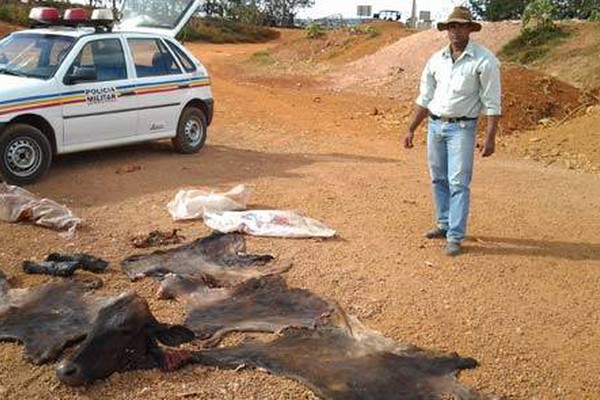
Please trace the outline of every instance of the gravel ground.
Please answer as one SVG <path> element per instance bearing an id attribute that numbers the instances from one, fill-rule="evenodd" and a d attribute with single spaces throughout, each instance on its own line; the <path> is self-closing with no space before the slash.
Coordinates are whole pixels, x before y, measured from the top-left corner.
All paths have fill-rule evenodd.
<path id="1" fill-rule="evenodd" d="M 443 255 L 443 243 L 424 240 L 421 233 L 433 225 L 424 147 L 421 140 L 413 151 L 405 151 L 398 146 L 411 106 L 392 99 L 348 93 L 332 93 L 301 85 L 278 85 L 276 80 L 246 83 L 236 74 L 237 56 L 247 57 L 257 51 L 258 45 L 189 46 L 209 65 L 213 74 L 217 113 L 206 148 L 200 154 L 184 157 L 173 153 L 168 143 L 157 143 L 60 157 L 43 181 L 29 190 L 65 204 L 85 220 L 85 226 L 74 240 L 64 240 L 54 232 L 27 225 L 0 224 L 0 266 L 20 288 L 46 282 L 48 278 L 25 276 L 18 267 L 24 259 L 39 259 L 53 251 L 85 251 L 112 261 L 103 292 L 113 294 L 133 289 L 148 299 L 154 314 L 163 322 L 181 322 L 184 312 L 178 304 L 153 299 L 157 285 L 149 279 L 132 285 L 118 269 L 118 261 L 138 251 L 129 244 L 131 236 L 177 227 L 189 240 L 210 233 L 200 222 L 173 223 L 164 207 L 181 187 L 212 186 L 227 189 L 236 183 L 249 183 L 255 188 L 250 207 L 298 209 L 338 230 L 339 238 L 331 241 L 248 238 L 250 252 L 269 252 L 295 265 L 285 276 L 291 286 L 305 288 L 335 301 L 370 327 L 394 339 L 427 348 L 451 351 L 480 360 L 481 367 L 462 374 L 460 380 L 481 391 L 512 399 L 597 399 L 600 392 L 600 321 L 598 288 L 600 284 L 599 175 L 542 165 L 503 154 L 503 147 L 493 159 L 476 161 L 470 231 L 465 254 L 452 260 Z M 0 346 L 0 399 L 31 399 L 315 399 L 314 395 L 297 382 L 249 370 L 234 372 L 192 366 L 171 375 L 153 371 L 120 374 L 82 390 L 59 386 L 54 376 L 54 365 L 36 367 L 24 361 L 22 345 L 3 342 Z M 137 165 L 130 174 L 116 173 Z"/>

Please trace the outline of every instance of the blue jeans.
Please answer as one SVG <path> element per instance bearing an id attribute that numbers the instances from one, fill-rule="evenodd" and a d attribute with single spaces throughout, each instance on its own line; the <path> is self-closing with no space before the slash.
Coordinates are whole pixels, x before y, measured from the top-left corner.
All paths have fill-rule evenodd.
<path id="1" fill-rule="evenodd" d="M 447 231 L 447 241 L 460 243 L 465 237 L 470 203 L 470 187 L 472 176 L 476 137 L 477 120 L 473 120 L 451 123 L 430 119 L 428 137 L 428 158 L 438 227 Z"/>

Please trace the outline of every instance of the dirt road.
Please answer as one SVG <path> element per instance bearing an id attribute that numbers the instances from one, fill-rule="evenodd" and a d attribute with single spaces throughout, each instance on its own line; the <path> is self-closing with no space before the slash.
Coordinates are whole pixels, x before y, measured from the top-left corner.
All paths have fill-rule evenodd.
<path id="1" fill-rule="evenodd" d="M 24 259 L 39 259 L 52 251 L 86 251 L 113 261 L 104 290 L 114 294 L 133 288 L 119 270 L 117 262 L 136 251 L 129 244 L 130 236 L 178 226 L 189 239 L 209 233 L 201 222 L 173 224 L 164 207 L 180 188 L 199 184 L 227 188 L 242 181 L 255 186 L 251 207 L 297 209 L 338 229 L 339 239 L 328 241 L 249 238 L 250 251 L 270 252 L 295 264 L 286 277 L 291 285 L 303 287 L 336 301 L 371 327 L 394 339 L 429 348 L 452 351 L 478 359 L 482 366 L 461 376 L 461 380 L 487 393 L 518 399 L 597 399 L 600 392 L 600 204 L 600 176 L 527 162 L 504 154 L 502 145 L 496 157 L 476 162 L 470 232 L 465 254 L 453 260 L 443 255 L 443 243 L 425 241 L 421 235 L 433 222 L 423 144 L 408 152 L 398 145 L 410 107 L 389 98 L 369 98 L 353 94 L 321 92 L 313 81 L 298 78 L 246 77 L 253 66 L 243 60 L 266 45 L 190 45 L 194 52 L 211 67 L 217 110 L 206 148 L 199 154 L 185 157 L 174 153 L 167 142 L 60 157 L 45 180 L 29 189 L 66 204 L 86 220 L 86 227 L 73 242 L 59 238 L 56 233 L 29 226 L 0 224 L 0 265 L 21 287 L 44 282 L 44 278 L 24 276 L 18 268 Z M 63 399 L 166 399 L 181 398 L 216 399 L 314 399 L 314 395 L 296 382 L 251 371 L 220 371 L 197 367 L 167 375 L 154 371 L 116 375 L 87 389 L 72 389 L 57 385 L 53 366 L 33 367 L 25 361 L 21 345 L 0 343 L 0 398 Z M 152 309 L 161 321 L 180 322 L 184 314 L 178 304 L 154 300 L 155 282 L 143 281 L 132 286 L 150 300 Z M 137 172 L 116 174 L 129 166 L 141 166 Z"/>

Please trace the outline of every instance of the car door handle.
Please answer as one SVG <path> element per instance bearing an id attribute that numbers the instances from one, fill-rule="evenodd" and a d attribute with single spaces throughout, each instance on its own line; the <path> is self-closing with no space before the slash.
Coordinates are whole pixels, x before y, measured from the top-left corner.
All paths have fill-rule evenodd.
<path id="1" fill-rule="evenodd" d="M 188 84 L 183 84 L 178 86 L 178 89 L 187 89 L 191 87 L 191 84 L 187 83 Z"/>
<path id="2" fill-rule="evenodd" d="M 131 96 L 135 95 L 135 91 L 133 90 L 128 90 L 130 91 L 125 91 L 121 92 L 119 97 L 124 97 Z"/>

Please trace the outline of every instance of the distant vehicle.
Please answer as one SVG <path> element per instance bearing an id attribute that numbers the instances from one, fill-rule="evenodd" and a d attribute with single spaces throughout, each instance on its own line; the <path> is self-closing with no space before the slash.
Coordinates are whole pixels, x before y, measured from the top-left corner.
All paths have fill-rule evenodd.
<path id="1" fill-rule="evenodd" d="M 30 18 L 35 28 L 13 33 L 0 41 L 0 180 L 20 185 L 33 183 L 41 178 L 49 168 L 54 155 L 160 139 L 171 138 L 176 150 L 183 153 L 197 152 L 204 144 L 213 115 L 213 98 L 207 69 L 174 38 L 195 12 L 202 0 L 170 0 L 171 12 L 154 12 L 136 8 L 146 3 L 124 1 L 123 18 L 115 25 L 111 10 L 95 10 L 89 20 L 84 9 L 69 9 L 61 17 L 57 9 L 45 7 L 31 9 Z"/>
<path id="2" fill-rule="evenodd" d="M 374 19 L 384 20 L 391 21 L 400 21 L 401 17 L 401 12 L 396 10 L 382 10 L 377 13 L 374 13 L 373 16 Z"/>

